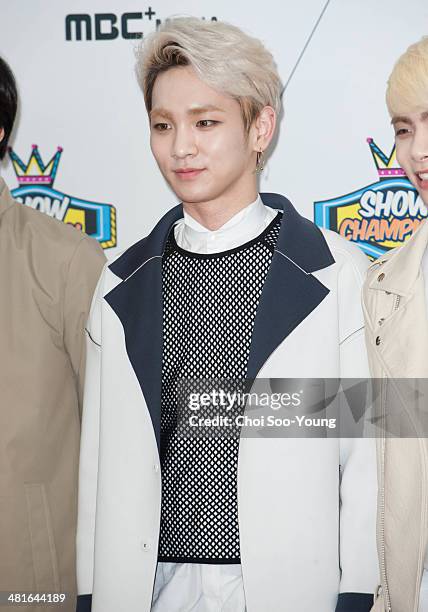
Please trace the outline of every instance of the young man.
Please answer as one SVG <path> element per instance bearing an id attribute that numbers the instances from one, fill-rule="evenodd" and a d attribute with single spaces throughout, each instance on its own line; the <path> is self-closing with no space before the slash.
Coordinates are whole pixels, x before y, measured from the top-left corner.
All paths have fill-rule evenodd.
<path id="1" fill-rule="evenodd" d="M 277 194 L 258 194 L 256 172 L 274 133 L 282 86 L 272 57 L 260 42 L 226 23 L 180 18 L 168 21 L 144 42 L 138 55 L 137 69 L 150 121 L 152 151 L 164 177 L 182 203 L 168 212 L 148 236 L 133 246 L 108 267 L 99 284 L 88 327 L 88 362 L 80 472 L 78 535 L 78 578 L 81 610 L 92 608 L 93 612 L 245 612 L 369 611 L 376 582 L 375 515 L 376 480 L 374 443 L 368 440 L 257 438 L 216 435 L 208 439 L 182 431 L 178 410 L 181 381 L 261 378 L 368 376 L 359 294 L 367 262 L 360 252 L 335 234 L 321 232 L 314 224 L 300 216 L 287 199 Z"/>
<path id="2" fill-rule="evenodd" d="M 428 574 L 424 573 L 428 568 L 427 541 L 427 475 L 428 467 L 426 443 L 427 425 L 420 417 L 426 410 L 426 383 L 419 394 L 413 393 L 411 402 L 403 398 L 404 385 L 396 379 L 411 378 L 414 392 L 428 376 L 428 333 L 427 310 L 428 264 L 428 224 L 425 220 L 415 233 L 404 245 L 389 252 L 371 266 L 364 289 L 364 308 L 367 326 L 367 344 L 373 377 L 384 379 L 379 416 L 384 420 L 384 434 L 379 438 L 378 453 L 380 480 L 378 546 L 382 584 L 375 610 L 410 612 L 428 612 Z M 411 46 L 398 60 L 389 78 L 386 99 L 395 135 L 397 159 L 424 202 L 428 206 L 428 37 Z M 390 419 L 399 414 L 401 430 L 406 432 L 401 439 L 388 436 Z"/>
<path id="3" fill-rule="evenodd" d="M 85 357 L 85 324 L 95 286 L 105 260 L 102 250 L 95 241 L 78 231 L 14 201 L 4 182 L 0 177 L 0 398 L 1 414 L 0 437 L 0 548 L 0 587 L 3 609 L 10 611 L 18 608 L 29 612 L 34 609 L 37 593 L 40 602 L 36 609 L 72 612 L 76 604 L 75 546 L 77 507 L 77 475 Z M 4 157 L 16 114 L 18 96 L 13 75 L 7 64 L 0 57 L 0 160 Z M 47 604 L 54 593 L 66 594 L 66 599 L 61 605 Z M 34 603 L 22 604 L 31 592 Z M 8 600 L 8 593 L 17 594 L 15 601 Z"/>

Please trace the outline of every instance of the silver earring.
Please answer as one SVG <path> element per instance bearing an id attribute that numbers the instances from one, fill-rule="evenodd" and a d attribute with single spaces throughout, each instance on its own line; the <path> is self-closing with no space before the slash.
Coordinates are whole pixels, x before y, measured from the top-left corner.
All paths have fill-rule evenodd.
<path id="1" fill-rule="evenodd" d="M 256 161 L 256 167 L 255 172 L 260 174 L 263 170 L 265 161 L 264 154 L 265 153 L 261 150 L 257 152 Z"/>

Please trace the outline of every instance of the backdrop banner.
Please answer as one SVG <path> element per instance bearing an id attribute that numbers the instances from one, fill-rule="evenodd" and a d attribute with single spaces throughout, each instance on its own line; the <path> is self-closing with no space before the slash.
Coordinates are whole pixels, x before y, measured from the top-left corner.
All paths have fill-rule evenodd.
<path id="1" fill-rule="evenodd" d="M 407 240 L 427 215 L 427 210 L 395 160 L 394 136 L 384 101 L 387 77 L 400 53 L 426 33 L 428 3 L 424 0 L 413 0 L 406 11 L 400 0 L 292 0 L 237 3 L 224 0 L 182 0 L 179 6 L 170 0 L 146 4 L 140 0 L 107 0 L 26 0 L 18 3 L 2 1 L 0 25 L 0 55 L 8 61 L 16 75 L 20 94 L 20 110 L 9 153 L 0 170 L 15 197 L 23 203 L 83 230 L 99 241 L 110 258 L 147 234 L 160 217 L 177 202 L 164 181 L 150 152 L 148 119 L 134 72 L 134 49 L 140 38 L 155 30 L 168 16 L 187 15 L 228 21 L 262 40 L 274 55 L 284 84 L 283 107 L 279 130 L 260 180 L 260 191 L 273 191 L 286 195 L 303 215 L 357 243 L 371 259 Z"/>

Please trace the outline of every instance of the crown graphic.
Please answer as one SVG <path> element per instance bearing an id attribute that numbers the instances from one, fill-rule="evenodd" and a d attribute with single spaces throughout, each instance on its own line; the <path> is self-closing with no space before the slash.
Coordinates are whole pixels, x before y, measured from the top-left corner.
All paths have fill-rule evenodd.
<path id="1" fill-rule="evenodd" d="M 367 141 L 370 147 L 371 152 L 377 168 L 380 180 L 382 180 L 393 177 L 402 176 L 406 176 L 405 172 L 398 164 L 396 157 L 396 148 L 394 144 L 389 157 L 378 147 L 372 138 L 367 138 Z"/>
<path id="2" fill-rule="evenodd" d="M 37 145 L 32 145 L 32 152 L 26 165 L 12 149 L 13 148 L 9 148 L 9 155 L 13 165 L 18 181 L 20 185 L 27 185 L 32 184 L 52 186 L 56 175 L 61 154 L 63 149 L 59 146 L 56 152 L 47 164 L 44 164 L 39 153 Z"/>

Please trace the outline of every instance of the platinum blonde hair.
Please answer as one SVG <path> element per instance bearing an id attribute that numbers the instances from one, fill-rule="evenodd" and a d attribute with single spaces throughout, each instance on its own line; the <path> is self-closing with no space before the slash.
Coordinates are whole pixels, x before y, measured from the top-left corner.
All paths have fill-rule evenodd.
<path id="1" fill-rule="evenodd" d="M 178 17 L 166 20 L 159 30 L 148 35 L 136 49 L 136 72 L 139 83 L 144 95 L 145 104 L 148 114 L 152 108 L 152 94 L 155 81 L 160 73 L 177 66 L 189 66 L 193 68 L 200 79 L 217 91 L 230 96 L 239 102 L 245 128 L 247 132 L 263 106 L 269 105 L 278 113 L 280 108 L 282 84 L 272 55 L 259 40 L 248 35 L 233 25 L 219 21 L 206 21 L 191 17 Z"/>
<path id="2" fill-rule="evenodd" d="M 422 110 L 428 110 L 428 36 L 424 36 L 421 40 L 416 43 L 411 45 L 399 58 L 395 65 L 389 78 L 386 94 L 386 101 L 389 112 L 391 116 L 404 114 L 411 112 Z"/>

